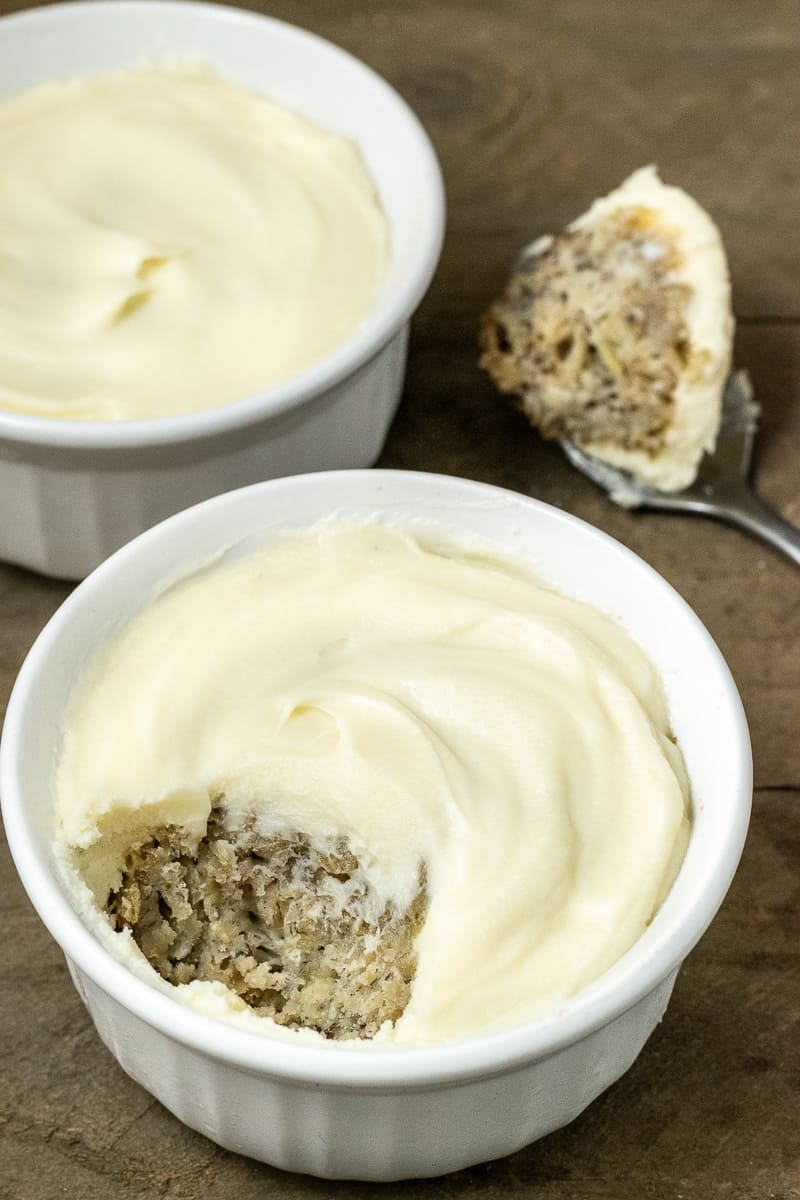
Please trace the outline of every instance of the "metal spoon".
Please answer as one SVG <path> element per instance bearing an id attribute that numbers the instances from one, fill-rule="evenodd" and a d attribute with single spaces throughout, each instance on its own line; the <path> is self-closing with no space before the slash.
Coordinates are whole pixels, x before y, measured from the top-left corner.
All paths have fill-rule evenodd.
<path id="1" fill-rule="evenodd" d="M 614 468 L 567 442 L 561 445 L 570 462 L 606 492 L 613 501 L 627 508 L 642 508 L 691 513 L 712 517 L 738 527 L 770 544 L 800 566 L 800 530 L 786 521 L 752 492 L 748 478 L 759 407 L 753 400 L 752 388 L 746 374 L 740 371 L 729 374 L 723 399 L 721 426 L 715 451 L 705 457 L 695 482 L 681 492 L 669 493 L 641 484 L 626 472 Z"/>

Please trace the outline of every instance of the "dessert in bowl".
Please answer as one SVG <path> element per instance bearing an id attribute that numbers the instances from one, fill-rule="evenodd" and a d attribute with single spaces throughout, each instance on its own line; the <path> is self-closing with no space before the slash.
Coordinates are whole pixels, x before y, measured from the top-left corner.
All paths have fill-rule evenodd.
<path id="1" fill-rule="evenodd" d="M 0 304 L 0 410 L 72 421 L 148 420 L 202 411 L 268 390 L 321 361 L 356 333 L 378 296 L 390 263 L 389 227 L 375 187 L 356 144 L 252 90 L 236 86 L 201 62 L 179 59 L 48 83 L 0 103 L 0 156 L 8 174 L 0 205 L 6 253 Z"/>
<path id="2" fill-rule="evenodd" d="M 466 481 L 392 472 L 352 472 L 278 480 L 209 501 L 145 534 L 108 561 L 71 597 L 42 634 L 23 669 L 9 706 L 2 751 L 2 793 L 12 851 L 29 894 L 61 947 L 101 1035 L 124 1067 L 187 1123 L 224 1145 L 284 1167 L 323 1175 L 385 1179 L 441 1173 L 514 1150 L 571 1119 L 631 1064 L 666 1007 L 678 967 L 717 910 L 735 869 L 748 820 L 751 776 L 747 730 L 738 696 L 718 650 L 687 606 L 653 571 L 626 550 L 574 518 L 514 494 Z M 124 664 L 125 638 L 133 649 L 161 604 L 185 603 L 199 613 L 202 583 L 231 579 L 257 565 L 283 550 L 308 559 L 307 531 L 335 513 L 323 539 L 336 561 L 353 567 L 355 547 L 373 521 L 385 551 L 438 535 L 445 568 L 456 570 L 455 610 L 440 631 L 449 656 L 457 645 L 477 662 L 487 649 L 468 640 L 474 636 L 460 606 L 466 577 L 492 587 L 485 547 L 509 568 L 513 592 L 535 575 L 563 597 L 591 605 L 592 621 L 641 647 L 621 654 L 629 668 L 643 651 L 659 675 L 666 700 L 664 736 L 675 735 L 692 790 L 688 841 L 646 906 L 643 932 L 591 976 L 526 1011 L 513 1008 L 500 1023 L 482 1017 L 407 1039 L 324 1036 L 318 1029 L 251 1029 L 263 1016 L 238 1024 L 222 1006 L 181 1004 L 140 954 L 138 966 L 110 943 L 131 934 L 115 933 L 86 886 L 82 895 L 62 873 L 56 794 L 66 795 L 58 774 L 91 726 L 94 666 L 101 682 L 114 676 L 103 650 L 115 647 L 114 662 Z M 338 642 L 329 646 L 325 678 L 291 710 L 292 735 L 326 753 L 334 682 L 358 678 L 355 662 Z M 385 725 L 386 662 L 370 711 L 383 744 L 396 747 L 398 767 L 385 778 L 401 780 L 409 752 L 409 717 L 395 705 Z M 449 764 L 444 749 L 427 762 L 435 737 L 415 742 L 415 796 Z M 60 815 L 77 821 L 67 841 L 75 848 L 99 809 L 79 805 Z M 342 850 L 326 867 L 343 887 L 358 874 Z M 227 660 L 236 607 L 224 602 L 217 610 Z M 92 766 L 90 736 L 78 758 L 94 771 L 108 753 L 101 736 Z M 435 853 L 427 882 L 432 911 L 442 887 Z M 116 893 L 148 884 L 135 860 Z M 227 707 L 223 700 L 205 731 L 213 743 Z M 404 648 L 402 656 L 411 683 L 423 673 Z M 678 760 L 669 741 L 674 794 L 681 793 Z M 135 925 L 135 914 L 119 900 L 114 911 Z M 521 733 L 536 738 L 525 707 Z M 525 917 L 509 909 L 512 935 Z M 415 610 L 416 585 L 407 589 L 407 608 Z M 544 900 L 538 897 L 531 921 L 540 921 Z M 178 805 L 188 797 L 171 787 L 171 802 Z M 162 824 L 178 826 L 180 813 L 169 814 Z M 357 854 L 374 846 L 366 832 Z M 488 775 L 510 782 L 487 761 Z M 501 710 L 487 705 L 491 726 Z M 611 841 L 624 840 L 626 821 Z M 460 971 L 457 953 L 447 971 Z"/>
<path id="3" fill-rule="evenodd" d="M 482 540 L 447 536 L 440 526 L 333 520 L 277 537 L 257 553 L 210 566 L 164 593 L 112 638 L 88 667 L 67 710 L 56 779 L 57 843 L 66 883 L 105 944 L 155 985 L 165 979 L 181 1001 L 273 1037 L 278 1025 L 340 1039 L 373 1038 L 402 1045 L 428 1044 L 514 1024 L 559 1004 L 614 963 L 644 932 L 678 873 L 690 831 L 688 783 L 655 670 L 621 627 L 596 610 L 548 590 Z"/>
<path id="4" fill-rule="evenodd" d="M 62 577 L 79 578 L 125 541 L 174 511 L 231 487 L 297 471 L 369 465 L 377 457 L 399 400 L 404 374 L 408 320 L 427 287 L 439 256 L 445 207 L 440 172 L 428 138 L 402 99 L 366 66 L 331 44 L 282 22 L 214 5 L 125 0 L 49 7 L 0 20 L 0 135 L 24 168 L 4 195 L 4 219 L 18 236 L 11 264 L 23 285 L 5 296 L 15 336 L 0 346 L 0 475 L 4 495 L 0 558 Z M 250 150 L 268 123 L 270 138 L 303 169 L 282 181 L 266 157 L 262 180 Z M 183 207 L 158 203 L 158 186 L 170 179 Z M 313 289 L 315 304 L 294 304 L 297 278 Z M 263 346 L 251 324 L 263 290 Z M 81 288 L 71 289 L 71 273 L 88 269 Z M 24 351 L 34 314 L 34 352 Z M 266 185 L 270 193 L 265 216 L 258 201 Z M 152 334 L 169 342 L 152 354 Z M 203 243 L 204 228 L 225 236 Z M 84 187 L 95 169 L 102 186 Z"/>

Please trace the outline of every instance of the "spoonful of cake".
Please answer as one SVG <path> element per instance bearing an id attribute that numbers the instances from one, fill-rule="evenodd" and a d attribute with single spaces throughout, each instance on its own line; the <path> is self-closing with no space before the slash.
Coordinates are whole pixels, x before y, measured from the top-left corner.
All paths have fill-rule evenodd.
<path id="1" fill-rule="evenodd" d="M 524 250 L 503 296 L 485 314 L 481 328 L 481 362 L 501 391 L 510 393 L 543 437 L 560 441 L 569 460 L 622 506 L 698 513 L 724 520 L 766 540 L 800 565 L 800 533 L 753 494 L 747 481 L 758 411 L 746 375 L 730 372 L 734 328 L 728 268 L 720 234 L 710 216 L 685 191 L 662 183 L 653 166 L 633 173 L 619 188 L 597 201 L 560 235 L 543 237 Z"/>

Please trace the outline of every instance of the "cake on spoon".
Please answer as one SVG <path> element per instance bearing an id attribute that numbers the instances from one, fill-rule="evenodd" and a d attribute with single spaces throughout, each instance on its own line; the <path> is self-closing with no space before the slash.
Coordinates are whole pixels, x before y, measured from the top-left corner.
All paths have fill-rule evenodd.
<path id="1" fill-rule="evenodd" d="M 719 231 L 703 208 L 683 190 L 663 183 L 652 165 L 636 171 L 620 187 L 597 201 L 560 235 L 542 237 L 525 252 L 502 297 L 485 314 L 480 331 L 481 362 L 501 391 L 514 395 L 523 411 L 545 438 L 572 442 L 588 453 L 630 473 L 641 482 L 664 491 L 679 491 L 694 481 L 703 453 L 713 451 L 719 426 L 724 385 L 730 367 L 734 326 L 727 262 Z"/>

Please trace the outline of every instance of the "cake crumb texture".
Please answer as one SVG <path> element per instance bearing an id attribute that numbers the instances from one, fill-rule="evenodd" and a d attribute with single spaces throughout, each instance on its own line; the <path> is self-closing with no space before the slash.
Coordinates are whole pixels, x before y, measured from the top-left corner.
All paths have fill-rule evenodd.
<path id="1" fill-rule="evenodd" d="M 673 410 L 676 385 L 689 360 L 690 342 L 684 314 L 691 290 L 675 277 L 681 266 L 680 253 L 653 210 L 638 205 L 613 210 L 601 219 L 571 229 L 534 247 L 514 273 L 505 292 L 484 317 L 481 332 L 481 363 L 502 391 L 515 395 L 522 410 L 545 438 L 573 441 L 581 445 L 609 441 L 625 449 L 657 453 L 662 447 Z"/>
<path id="2" fill-rule="evenodd" d="M 213 805 L 206 834 L 199 842 L 174 825 L 161 828 L 127 852 L 119 888 L 108 895 L 107 910 L 115 930 L 130 929 L 139 948 L 162 978 L 175 985 L 219 980 L 259 1014 L 291 1028 L 310 1028 L 332 1039 L 373 1037 L 385 1022 L 395 1022 L 406 1008 L 416 967 L 415 937 L 423 923 L 426 901 L 424 878 L 408 910 L 400 913 L 392 903 L 383 903 L 359 872 L 359 862 L 344 838 L 323 846 L 314 845 L 302 834 L 262 834 L 251 823 L 226 829 L 222 804 Z"/>

